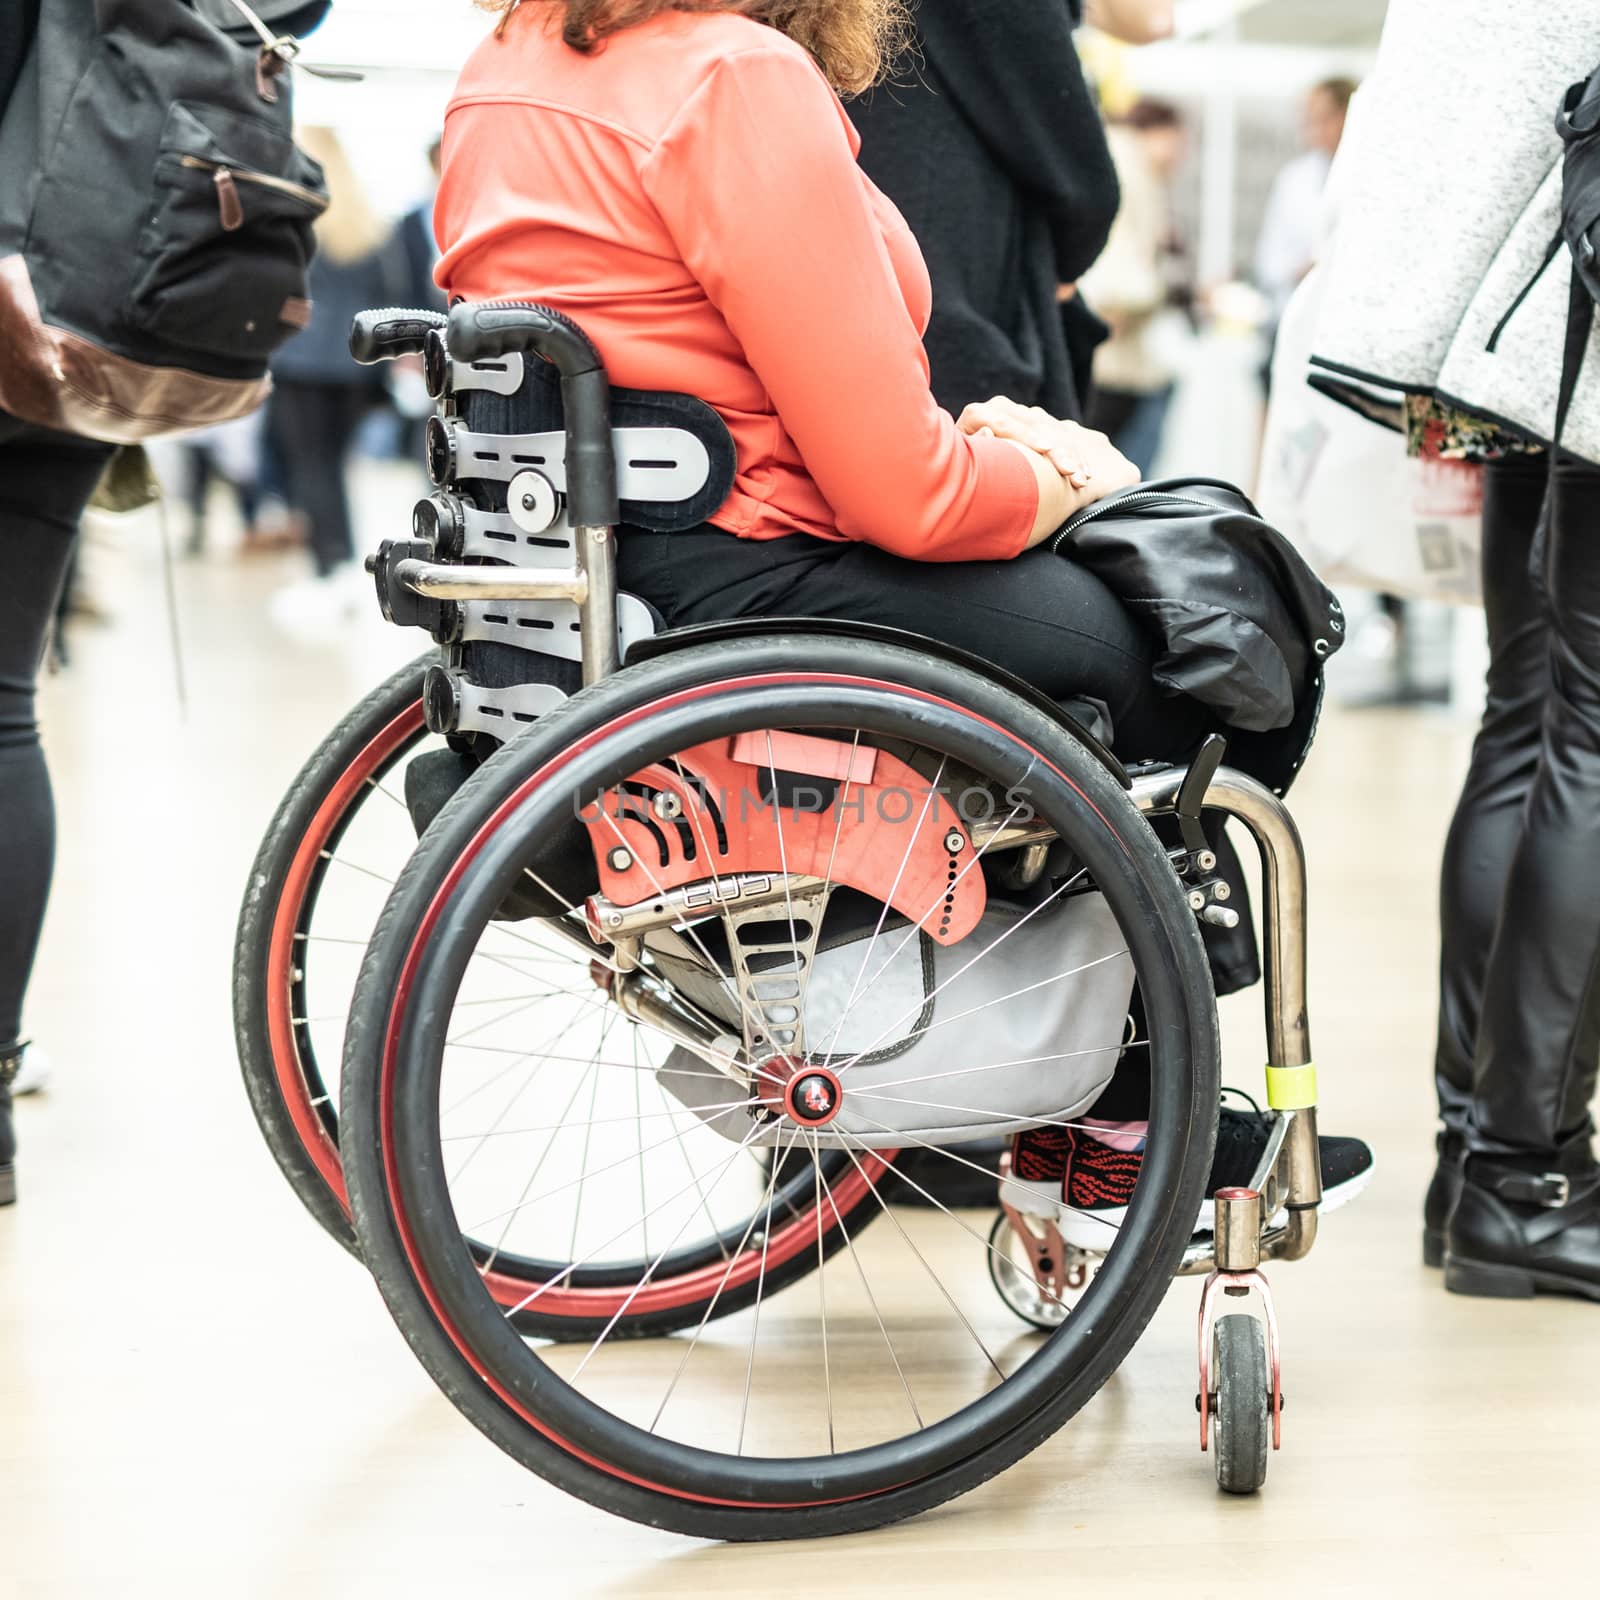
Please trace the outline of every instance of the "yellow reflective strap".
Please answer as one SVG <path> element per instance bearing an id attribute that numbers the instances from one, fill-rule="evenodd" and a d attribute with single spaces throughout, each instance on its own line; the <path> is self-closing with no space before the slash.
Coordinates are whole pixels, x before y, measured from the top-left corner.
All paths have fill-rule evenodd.
<path id="1" fill-rule="evenodd" d="M 1268 1105 L 1275 1110 L 1284 1110 L 1308 1108 L 1317 1105 L 1316 1069 L 1313 1063 L 1290 1067 L 1275 1067 L 1268 1065 L 1265 1070 Z"/>

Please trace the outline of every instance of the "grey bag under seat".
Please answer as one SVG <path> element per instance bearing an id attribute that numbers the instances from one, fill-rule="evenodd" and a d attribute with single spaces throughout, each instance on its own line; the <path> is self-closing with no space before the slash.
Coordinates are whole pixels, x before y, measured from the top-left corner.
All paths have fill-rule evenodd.
<path id="1" fill-rule="evenodd" d="M 899 1147 L 910 1134 L 942 1144 L 1012 1133 L 1040 1118 L 1069 1118 L 1092 1104 L 1107 1084 L 1121 1054 L 1135 972 L 1126 942 L 1104 898 L 1096 893 L 1069 897 L 1037 911 L 992 899 L 976 930 L 953 946 L 941 946 L 903 926 L 817 952 L 803 1008 L 809 1056 L 838 1070 L 845 1095 L 838 1118 L 815 1135 L 823 1146 Z M 735 1091 L 694 1054 L 676 1047 L 656 1073 L 661 1087 L 731 1141 L 743 1139 L 752 1126 L 746 1106 L 724 1110 Z M 779 1123 L 751 1141 L 761 1146 L 779 1142 Z"/>

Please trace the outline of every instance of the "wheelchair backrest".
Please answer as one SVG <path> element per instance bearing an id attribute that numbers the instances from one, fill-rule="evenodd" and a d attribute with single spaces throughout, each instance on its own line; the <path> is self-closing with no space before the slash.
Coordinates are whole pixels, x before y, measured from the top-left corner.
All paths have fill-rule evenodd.
<path id="1" fill-rule="evenodd" d="M 584 574 L 605 592 L 614 592 L 614 573 L 594 569 L 614 561 L 615 542 L 581 541 L 569 466 L 582 456 L 567 417 L 571 380 L 538 356 L 514 350 L 468 361 L 452 353 L 445 320 L 426 313 L 374 312 L 405 333 L 384 346 L 358 318 L 351 345 L 358 359 L 380 359 L 422 341 L 429 389 L 438 407 L 426 430 L 426 466 L 436 491 L 415 508 L 412 541 L 381 551 L 379 562 L 391 561 L 396 551 L 431 568 L 507 566 L 559 575 Z M 428 690 L 429 720 L 441 732 L 503 738 L 563 700 L 582 681 L 579 665 L 585 658 L 583 608 L 568 597 L 456 599 L 422 607 L 385 606 L 392 619 L 429 625 L 442 647 Z M 661 531 L 677 531 L 701 524 L 726 499 L 736 466 L 732 441 L 716 411 L 689 396 L 607 387 L 614 493 L 618 522 Z M 616 595 L 617 656 L 659 626 L 651 607 L 633 595 Z M 578 329 L 558 317 L 555 322 L 593 352 Z"/>

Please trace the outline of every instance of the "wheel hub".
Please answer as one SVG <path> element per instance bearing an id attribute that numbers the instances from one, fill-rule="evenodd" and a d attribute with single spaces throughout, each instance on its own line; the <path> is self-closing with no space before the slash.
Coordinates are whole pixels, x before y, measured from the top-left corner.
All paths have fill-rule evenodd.
<path id="1" fill-rule="evenodd" d="M 835 1119 L 842 1105 L 843 1089 L 838 1075 L 829 1068 L 804 1063 L 781 1053 L 769 1058 L 759 1066 L 759 1098 L 771 1113 L 781 1115 L 802 1128 L 813 1130 L 826 1126 Z"/>
<path id="2" fill-rule="evenodd" d="M 784 1108 L 790 1119 L 804 1127 L 815 1129 L 826 1125 L 835 1119 L 842 1103 L 842 1087 L 837 1076 L 826 1068 L 809 1067 L 793 1076 L 784 1089 Z"/>

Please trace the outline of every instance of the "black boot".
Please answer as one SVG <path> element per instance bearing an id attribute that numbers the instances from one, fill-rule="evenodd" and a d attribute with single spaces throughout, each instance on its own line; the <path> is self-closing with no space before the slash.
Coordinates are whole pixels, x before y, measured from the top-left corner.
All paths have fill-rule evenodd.
<path id="1" fill-rule="evenodd" d="M 1424 1200 L 1423 1262 L 1425 1266 L 1437 1268 L 1443 1265 L 1447 1226 L 1460 1192 L 1466 1151 L 1464 1134 L 1445 1127 L 1436 1136 L 1437 1165 Z"/>
<path id="2" fill-rule="evenodd" d="M 1565 1158 L 1505 1157 L 1472 1154 L 1466 1159 L 1458 1201 L 1446 1227 L 1445 1288 L 1457 1293 L 1500 1298 L 1525 1298 L 1541 1292 L 1574 1295 L 1600 1300 L 1600 1173 L 1585 1143 Z"/>
<path id="3" fill-rule="evenodd" d="M 16 1140 L 14 1130 L 11 1085 L 21 1066 L 23 1046 L 19 1044 L 0 1057 L 0 1206 L 12 1204 L 16 1198 L 15 1161 Z"/>

